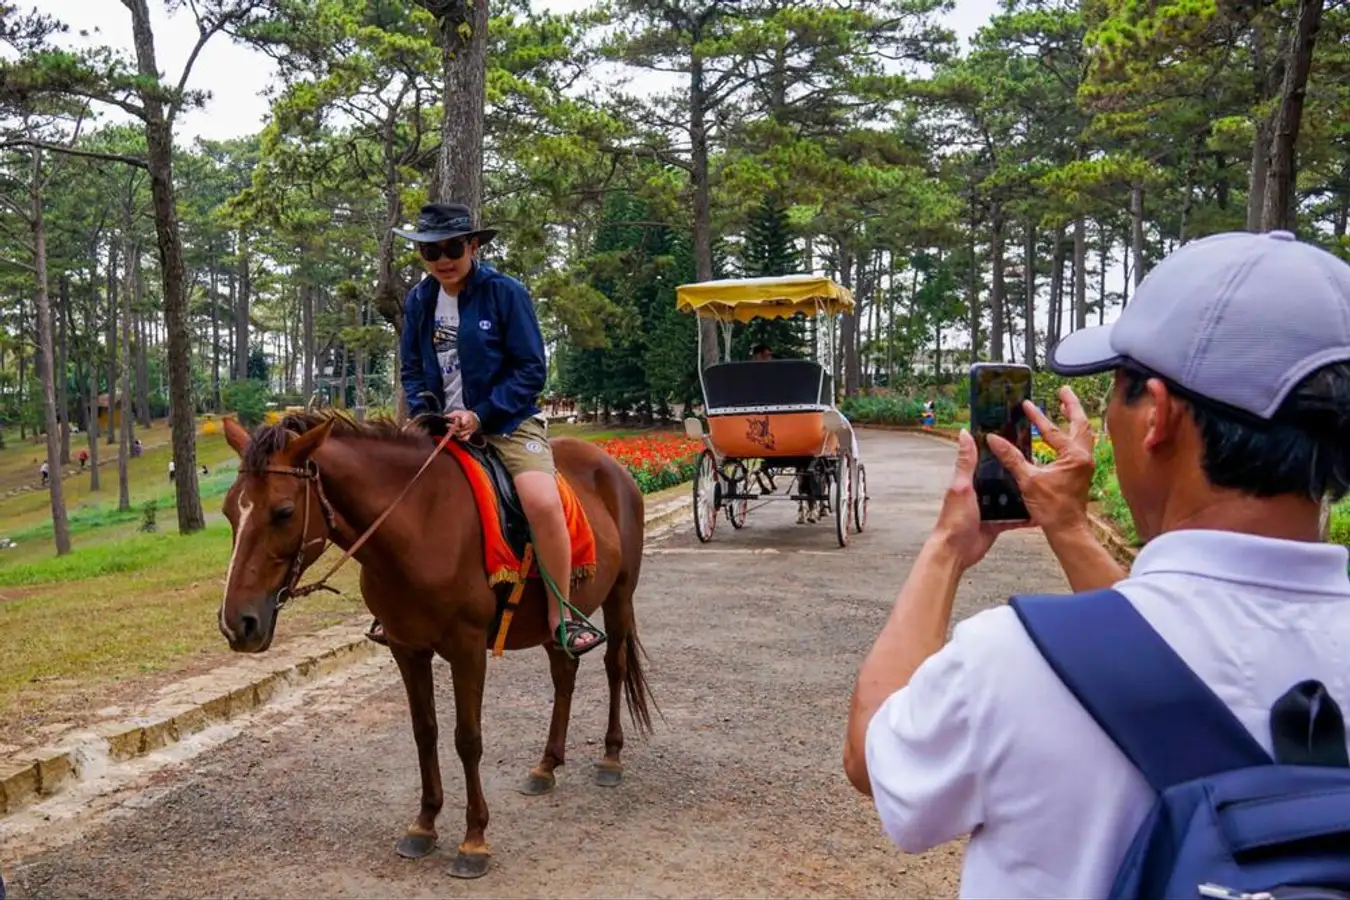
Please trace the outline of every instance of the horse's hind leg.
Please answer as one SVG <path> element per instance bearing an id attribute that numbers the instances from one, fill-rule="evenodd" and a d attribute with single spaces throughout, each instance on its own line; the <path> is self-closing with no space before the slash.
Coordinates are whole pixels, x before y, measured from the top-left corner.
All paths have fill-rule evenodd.
<path id="1" fill-rule="evenodd" d="M 604 659 L 609 690 L 609 705 L 604 756 L 596 768 L 595 779 L 596 784 L 607 787 L 617 786 L 622 780 L 623 768 L 621 753 L 625 742 L 621 716 L 623 685 L 629 674 L 629 637 L 634 627 L 632 590 L 617 584 L 603 604 L 605 623 L 609 638 Z"/>
<path id="2" fill-rule="evenodd" d="M 422 787 L 421 808 L 416 821 L 408 827 L 404 836 L 397 844 L 397 854 L 406 858 L 423 858 L 434 849 L 437 839 L 435 821 L 443 805 L 443 792 L 437 747 L 438 729 L 435 710 L 434 687 L 431 664 L 432 651 L 407 651 L 391 641 L 391 652 L 399 667 L 408 698 L 414 737 L 417 748 Z"/>
<path id="3" fill-rule="evenodd" d="M 548 654 L 551 675 L 555 691 L 553 710 L 548 737 L 541 761 L 528 775 L 521 792 L 528 795 L 538 795 L 548 793 L 556 784 L 555 769 L 565 763 L 566 741 L 571 706 L 579 660 L 569 658 L 562 649 L 549 642 L 544 645 Z"/>

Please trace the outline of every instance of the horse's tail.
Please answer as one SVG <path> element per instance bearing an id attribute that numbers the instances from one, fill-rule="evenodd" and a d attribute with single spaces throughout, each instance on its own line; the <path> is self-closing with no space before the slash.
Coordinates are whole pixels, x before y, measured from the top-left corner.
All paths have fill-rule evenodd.
<path id="1" fill-rule="evenodd" d="M 664 718 L 651 695 L 650 690 L 641 660 L 647 654 L 639 638 L 634 624 L 622 638 L 620 652 L 624 661 L 624 670 L 623 688 L 630 718 L 642 737 L 651 737 L 653 730 L 651 715 L 648 707 L 649 703 L 656 708 L 658 714 Z"/>

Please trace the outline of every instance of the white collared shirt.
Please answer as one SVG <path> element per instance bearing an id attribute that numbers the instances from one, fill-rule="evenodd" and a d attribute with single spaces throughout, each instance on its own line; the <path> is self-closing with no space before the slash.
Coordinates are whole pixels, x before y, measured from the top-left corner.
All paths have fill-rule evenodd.
<path id="1" fill-rule="evenodd" d="M 908 686 L 891 696 L 868 725 L 865 759 L 884 831 L 904 850 L 915 854 L 973 832 L 964 858 L 962 898 L 1091 898 L 1107 896 L 1125 852 L 1156 798 L 1144 779 L 1076 701 L 1039 654 L 1013 610 L 1006 606 L 982 612 L 956 625 L 951 641 L 917 670 Z M 1139 555 L 1128 578 L 1115 586 L 1269 751 L 1269 709 L 1276 700 L 1301 679 L 1319 679 L 1343 710 L 1350 711 L 1350 586 L 1345 547 L 1191 529 L 1158 536 Z"/>

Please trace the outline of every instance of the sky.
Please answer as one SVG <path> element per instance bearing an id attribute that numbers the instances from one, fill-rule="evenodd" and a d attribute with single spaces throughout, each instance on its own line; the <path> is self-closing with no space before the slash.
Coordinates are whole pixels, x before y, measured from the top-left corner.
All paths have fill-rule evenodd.
<path id="1" fill-rule="evenodd" d="M 212 94 L 203 108 L 184 112 L 176 123 L 175 135 L 182 146 L 200 137 L 217 140 L 255 133 L 265 125 L 269 104 L 261 93 L 274 79 L 274 64 L 262 54 L 236 44 L 223 36 L 216 36 L 199 56 L 188 86 Z M 130 15 L 119 0 L 28 0 L 41 10 L 71 25 L 70 43 L 102 43 L 132 51 Z M 184 10 L 170 17 L 162 0 L 151 0 L 159 68 L 175 83 L 198 34 L 190 11 Z M 1000 0 L 956 0 L 955 8 L 945 19 L 964 43 L 1000 9 Z M 535 0 L 536 7 L 558 12 L 574 11 L 590 4 L 593 0 Z M 640 74 L 628 87 L 636 93 L 640 92 L 647 77 L 649 90 L 663 89 L 666 83 Z M 1108 290 L 1120 291 L 1122 282 L 1118 257 L 1108 271 Z M 1039 327 L 1045 328 L 1046 311 L 1043 301 L 1037 317 Z M 125 119 L 125 115 L 106 113 L 108 119 Z M 1107 313 L 1108 322 L 1119 313 L 1114 309 Z M 81 30 L 90 33 L 85 38 L 77 33 Z"/>
<path id="2" fill-rule="evenodd" d="M 198 137 L 217 140 L 242 136 L 260 130 L 266 122 L 268 104 L 260 93 L 273 81 L 274 65 L 265 55 L 233 43 L 225 36 L 215 36 L 198 58 L 188 85 L 192 89 L 210 91 L 211 97 L 203 109 L 184 112 L 175 127 L 176 138 L 186 145 Z M 70 44 L 100 43 L 132 51 L 130 14 L 119 0 L 28 0 L 43 11 L 71 25 Z M 185 9 L 172 16 L 166 14 L 164 0 L 151 0 L 158 66 L 175 83 L 197 36 L 193 15 Z M 999 9 L 998 0 L 957 0 L 956 8 L 947 18 L 948 25 L 965 41 Z M 592 0 L 535 0 L 536 7 L 558 12 L 572 11 L 589 5 Z M 639 90 L 643 81 L 635 79 L 632 87 Z M 78 34 L 81 30 L 89 33 L 87 39 Z"/>

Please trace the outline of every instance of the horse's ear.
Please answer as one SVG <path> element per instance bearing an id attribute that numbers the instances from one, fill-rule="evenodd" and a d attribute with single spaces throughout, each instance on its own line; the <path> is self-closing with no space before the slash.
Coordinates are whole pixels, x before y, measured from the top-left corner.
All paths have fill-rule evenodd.
<path id="1" fill-rule="evenodd" d="M 251 441 L 250 433 L 232 417 L 227 417 L 222 420 L 226 439 L 229 446 L 233 448 L 240 457 L 242 457 Z"/>
<path id="2" fill-rule="evenodd" d="M 334 424 L 334 419 L 328 419 L 318 426 L 289 440 L 286 446 L 286 452 L 295 463 L 304 463 L 317 451 L 329 434 Z"/>

